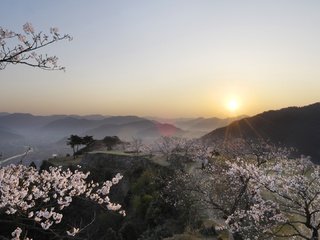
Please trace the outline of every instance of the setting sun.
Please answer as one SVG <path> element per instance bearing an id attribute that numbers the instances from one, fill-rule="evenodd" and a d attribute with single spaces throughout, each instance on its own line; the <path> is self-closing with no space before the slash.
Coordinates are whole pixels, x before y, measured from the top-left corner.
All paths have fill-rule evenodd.
<path id="1" fill-rule="evenodd" d="M 232 112 L 236 111 L 239 107 L 239 104 L 237 100 L 233 99 L 229 101 L 227 106 L 228 110 Z"/>

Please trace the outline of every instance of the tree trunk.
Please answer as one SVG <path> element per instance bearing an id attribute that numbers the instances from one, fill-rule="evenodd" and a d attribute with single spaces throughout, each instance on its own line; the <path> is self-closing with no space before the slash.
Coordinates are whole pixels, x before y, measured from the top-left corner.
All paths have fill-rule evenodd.
<path id="1" fill-rule="evenodd" d="M 73 145 L 73 157 L 75 160 L 75 147 Z"/>
<path id="2" fill-rule="evenodd" d="M 312 228 L 312 235 L 311 240 L 319 240 L 319 236 L 318 231 L 316 228 Z"/>

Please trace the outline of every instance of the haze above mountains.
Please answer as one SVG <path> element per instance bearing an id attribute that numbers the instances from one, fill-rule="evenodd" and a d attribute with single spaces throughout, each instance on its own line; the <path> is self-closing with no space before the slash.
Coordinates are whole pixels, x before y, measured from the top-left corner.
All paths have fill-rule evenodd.
<path id="1" fill-rule="evenodd" d="M 11 140 L 28 139 L 35 141 L 39 139 L 46 140 L 52 143 L 72 134 L 87 135 L 91 135 L 95 138 L 102 138 L 108 135 L 117 135 L 129 141 L 132 137 L 137 137 L 145 139 L 163 136 L 180 136 L 199 137 L 213 129 L 224 126 L 235 120 L 241 118 L 225 118 L 227 119 L 211 118 L 181 119 L 171 119 L 166 122 L 163 120 L 153 120 L 156 118 L 145 118 L 134 116 L 114 116 L 90 115 L 86 116 L 68 115 L 37 116 L 26 113 L 0 113 L 0 133 L 1 141 L 8 141 L 8 138 L 4 139 L 2 136 L 10 137 Z"/>
<path id="2" fill-rule="evenodd" d="M 72 134 L 76 134 L 82 136 L 88 135 L 92 136 L 96 139 L 101 139 L 107 136 L 113 136 L 117 135 L 121 140 L 129 141 L 133 138 L 139 138 L 147 142 L 153 141 L 161 136 L 174 136 L 190 138 L 200 138 L 209 144 L 221 139 L 225 140 L 242 137 L 249 139 L 255 139 L 260 138 L 267 139 L 271 142 L 283 146 L 293 147 L 300 150 L 300 153 L 312 156 L 313 160 L 320 161 L 320 102 L 303 107 L 291 107 L 278 110 L 267 111 L 252 117 L 241 116 L 236 118 L 229 118 L 223 119 L 217 118 L 169 119 L 163 119 L 150 117 L 146 118 L 135 116 L 113 116 L 91 115 L 86 116 L 68 115 L 35 116 L 27 113 L 0 113 L 0 151 L 5 156 L 9 156 L 13 154 L 20 153 L 25 145 L 35 147 L 40 157 L 44 158 L 55 152 L 63 154 L 71 151 L 66 144 L 66 138 Z"/>
<path id="3" fill-rule="evenodd" d="M 76 134 L 82 136 L 88 135 L 92 136 L 96 139 L 101 139 L 107 136 L 112 136 L 116 135 L 123 140 L 130 141 L 133 137 L 142 139 L 146 142 L 152 141 L 162 136 L 195 137 L 199 137 L 210 131 L 219 127 L 225 126 L 237 118 L 229 118 L 225 119 L 213 118 L 179 119 L 170 119 L 169 121 L 153 118 L 145 118 L 134 116 L 113 116 L 91 115 L 84 116 L 72 115 L 61 115 L 37 116 L 26 113 L 6 113 L 2 112 L 0 115 L 0 152 L 7 156 L 23 151 L 23 146 L 35 146 L 37 152 L 41 152 L 51 153 L 48 156 L 54 152 L 65 153 L 71 150 L 66 145 L 66 139 L 72 134 Z"/>

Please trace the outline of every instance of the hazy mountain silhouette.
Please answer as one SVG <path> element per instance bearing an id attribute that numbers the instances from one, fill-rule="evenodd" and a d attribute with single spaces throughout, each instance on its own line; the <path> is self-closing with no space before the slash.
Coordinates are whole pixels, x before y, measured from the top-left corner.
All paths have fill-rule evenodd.
<path id="1" fill-rule="evenodd" d="M 246 118 L 233 122 L 226 127 L 217 129 L 202 137 L 204 141 L 209 143 L 223 139 L 226 140 L 234 138 L 239 138 L 254 139 L 261 138 L 266 139 L 274 143 L 296 148 L 299 152 L 299 153 L 311 156 L 314 161 L 320 162 L 320 103 L 316 103 L 314 104 L 302 107 L 292 107 L 264 112 L 255 116 Z"/>
<path id="2" fill-rule="evenodd" d="M 23 137 L 17 134 L 16 134 L 8 129 L 3 127 L 0 127 L 0 143 L 3 143 L 15 141 L 19 141 L 24 139 Z"/>
<path id="3" fill-rule="evenodd" d="M 89 134 L 97 138 L 103 138 L 107 136 L 119 135 L 127 140 L 132 140 L 132 137 L 145 138 L 158 137 L 162 135 L 181 133 L 181 131 L 173 126 L 167 126 L 159 123 L 155 123 L 147 119 L 135 116 L 119 116 L 105 117 L 101 115 L 88 115 L 84 116 L 72 115 L 35 116 L 27 113 L 16 113 L 10 114 L 3 113 L 0 117 L 0 151 L 6 156 L 11 156 L 23 152 L 26 146 L 33 146 L 34 152 L 29 156 L 30 160 L 40 161 L 50 156 L 54 153 L 64 154 L 70 152 L 70 148 L 66 145 L 66 139 L 72 134 L 76 134 L 82 136 Z"/>
<path id="4" fill-rule="evenodd" d="M 145 118 L 134 116 L 114 116 L 92 115 L 78 116 L 80 115 L 61 115 L 37 116 L 27 113 L 3 113 L 0 116 L 0 126 L 13 130 L 15 134 L 23 136 L 35 142 L 40 141 L 43 143 L 47 142 L 55 142 L 71 134 L 83 134 L 92 132 L 94 136 L 104 137 L 106 132 L 113 136 L 120 132 L 124 136 L 134 135 L 134 133 L 140 135 L 136 137 L 152 137 L 160 136 L 159 131 L 166 135 L 174 134 L 179 136 L 190 137 L 198 137 L 218 127 L 225 126 L 233 120 L 232 118 L 225 119 L 213 118 L 181 119 L 172 119 L 167 122 L 163 120 L 159 121 L 150 120 Z M 139 122 L 135 126 L 131 124 L 135 122 Z M 130 124 L 130 126 L 121 126 L 126 124 Z M 127 130 L 128 134 L 123 133 Z"/>
<path id="5" fill-rule="evenodd" d="M 86 118 L 71 117 L 67 117 L 53 121 L 43 127 L 41 131 L 52 133 L 52 136 L 58 136 L 62 137 L 67 136 L 73 134 L 78 134 L 82 135 L 89 134 L 95 137 L 99 136 L 100 137 L 104 137 L 108 135 L 103 135 L 105 133 L 110 133 L 109 135 L 116 135 L 115 133 L 119 132 L 117 127 L 120 125 L 138 122 L 146 119 L 134 116 L 114 116 L 98 120 L 90 120 Z M 89 133 L 93 131 L 93 134 Z"/>
<path id="6" fill-rule="evenodd" d="M 4 127 L 7 127 L 16 131 L 23 130 L 32 130 L 43 126 L 51 122 L 52 121 L 65 117 L 65 115 L 61 115 L 41 116 L 35 116 L 31 114 L 25 113 L 15 113 L 11 114 L 7 114 L 2 116 L 0 116 L 0 125 Z"/>
<path id="7" fill-rule="evenodd" d="M 91 128 L 93 128 L 97 126 L 102 124 L 100 120 L 91 120 L 72 117 L 67 117 L 53 121 L 42 127 L 42 130 L 45 131 L 53 132 L 56 134 L 61 134 L 65 135 L 72 134 L 77 134 L 82 133 Z"/>
<path id="8" fill-rule="evenodd" d="M 103 120 L 103 123 L 106 124 L 114 124 L 118 125 L 130 123 L 146 120 L 147 119 L 135 116 L 112 116 Z"/>
<path id="9" fill-rule="evenodd" d="M 171 136 L 184 137 L 186 133 L 186 132 L 179 128 L 171 124 L 165 123 L 153 122 L 153 125 L 150 127 L 143 130 L 139 132 L 139 135 L 144 136 L 151 138 L 156 138 L 162 136 Z"/>
<path id="10" fill-rule="evenodd" d="M 242 119 L 243 118 L 247 116 L 237 116 L 239 117 L 231 118 L 223 118 L 225 119 L 215 117 L 209 118 L 199 118 L 187 120 L 183 120 L 177 121 L 176 120 L 175 125 L 181 128 L 191 131 L 205 131 L 207 132 L 217 128 L 226 126 L 227 125 L 236 120 Z"/>
<path id="11" fill-rule="evenodd" d="M 171 124 L 184 131 L 184 135 L 182 136 L 189 138 L 198 138 L 202 136 L 207 133 L 208 133 L 217 128 L 223 127 L 226 126 L 232 122 L 243 118 L 247 116 L 236 116 L 238 117 L 230 118 L 219 118 L 215 117 L 209 118 L 205 118 L 201 117 L 197 118 L 174 118 L 170 119 L 151 117 L 147 117 L 148 119 L 153 120 L 166 124 Z"/>
<path id="12" fill-rule="evenodd" d="M 0 135 L 2 144 L 0 151 L 6 151 L 13 147 L 12 141 L 15 140 L 14 147 L 27 145 L 38 146 L 42 146 L 51 145 L 56 147 L 60 147 L 64 146 L 66 142 L 66 138 L 73 134 L 82 135 L 91 135 L 100 139 L 106 136 L 111 136 L 118 135 L 126 140 L 130 140 L 134 137 L 151 139 L 165 135 L 181 135 L 183 131 L 170 124 L 163 124 L 143 118 L 135 116 L 113 116 L 105 117 L 101 115 L 88 115 L 84 116 L 72 115 L 63 115 L 37 116 L 26 113 L 18 113 L 8 114 L 4 113 L 0 117 Z"/>
<path id="13" fill-rule="evenodd" d="M 85 116 L 77 115 L 70 115 L 70 117 L 78 118 L 82 119 L 93 120 L 102 120 L 110 116 L 106 116 L 98 114 L 92 114 L 90 115 L 83 115 Z"/>
<path id="14" fill-rule="evenodd" d="M 120 137 L 120 139 L 129 140 L 133 137 L 146 139 L 144 138 L 156 138 L 162 136 L 175 136 L 180 135 L 184 132 L 182 130 L 172 125 L 168 124 L 162 124 L 155 121 L 147 120 L 148 119 L 139 118 L 143 120 L 130 122 L 122 124 L 112 124 L 110 123 L 104 124 L 94 129 L 88 131 L 84 133 L 87 135 L 91 135 L 95 138 L 100 139 L 106 136 L 113 136 L 115 135 Z M 126 122 L 123 119 L 122 122 Z"/>
<path id="15" fill-rule="evenodd" d="M 42 116 L 38 116 L 27 113 L 11 113 L 13 114 L 2 112 L 4 113 L 0 113 L 0 125 L 6 127 L 16 130 L 31 130 L 38 129 L 44 127 L 52 122 L 62 120 L 59 122 L 63 125 L 65 120 L 66 125 L 71 122 L 70 118 L 74 119 L 89 120 L 102 120 L 106 118 L 106 116 L 100 115 L 87 115 L 83 116 L 77 115 L 56 115 Z M 52 127 L 54 129 L 54 123 Z M 56 124 L 58 127 L 59 123 Z"/>

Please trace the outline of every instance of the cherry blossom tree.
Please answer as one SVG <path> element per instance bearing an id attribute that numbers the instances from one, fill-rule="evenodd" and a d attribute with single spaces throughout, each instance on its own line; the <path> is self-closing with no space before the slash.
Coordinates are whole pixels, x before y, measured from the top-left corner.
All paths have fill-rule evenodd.
<path id="1" fill-rule="evenodd" d="M 142 139 L 136 138 L 133 137 L 131 142 L 129 144 L 126 150 L 127 152 L 131 152 L 135 154 L 137 156 L 142 152 L 144 145 L 142 141 Z"/>
<path id="2" fill-rule="evenodd" d="M 173 154 L 177 152 L 181 147 L 181 138 L 173 137 L 163 136 L 155 142 L 154 149 L 156 151 L 160 153 L 164 156 L 165 156 L 166 160 L 169 161 Z"/>
<path id="3" fill-rule="evenodd" d="M 184 138 L 174 137 L 163 136 L 156 141 L 151 148 L 153 152 L 164 156 L 167 161 L 175 161 L 178 155 L 179 156 L 189 160 L 194 161 L 209 157 L 213 154 L 211 153 L 212 149 L 209 147 L 200 143 L 200 141 L 193 139 L 188 139 Z"/>
<path id="4" fill-rule="evenodd" d="M 245 173 L 250 176 L 256 187 L 263 193 L 264 197 L 258 201 L 261 203 L 248 211 L 244 210 L 237 211 L 228 217 L 227 221 L 233 231 L 239 231 L 243 233 L 247 229 L 246 223 L 251 227 L 256 226 L 261 227 L 261 222 L 266 222 L 271 227 L 260 230 L 270 239 L 277 238 L 298 239 L 319 240 L 320 218 L 320 167 L 311 162 L 309 158 L 302 157 L 299 159 L 284 159 L 269 162 L 260 169 L 251 166 L 250 168 L 233 165 L 232 170 L 233 172 L 237 171 Z M 275 214 L 262 215 L 260 214 L 267 211 L 273 210 Z"/>
<path id="5" fill-rule="evenodd" d="M 236 138 L 234 139 L 229 139 L 225 141 L 219 140 L 221 141 L 216 141 L 211 145 L 214 149 L 213 153 L 215 152 L 221 154 L 224 158 L 231 159 L 241 158 L 254 162 L 258 166 L 262 165 L 266 163 L 271 160 L 278 159 L 286 159 L 290 156 L 293 151 L 293 149 L 274 144 L 265 139 L 259 138 L 254 140 L 241 138 Z"/>
<path id="6" fill-rule="evenodd" d="M 1 223 L 11 223 L 18 226 L 12 233 L 13 239 L 28 239 L 26 236 L 29 230 L 41 232 L 60 239 L 69 236 L 74 236 L 85 229 L 90 223 L 84 226 L 71 226 L 66 229 L 54 228 L 55 225 L 59 225 L 63 219 L 63 211 L 71 205 L 75 198 L 79 198 L 96 203 L 108 210 L 118 212 L 123 215 L 126 213 L 121 209 L 121 204 L 114 203 L 110 200 L 109 195 L 111 187 L 119 183 L 122 177 L 119 173 L 112 180 L 108 180 L 100 184 L 92 181 L 88 183 L 87 178 L 90 173 L 85 173 L 79 170 L 71 171 L 70 169 L 64 170 L 60 167 L 50 167 L 48 171 L 44 170 L 40 172 L 34 168 L 21 165 L 10 165 L 0 169 L 0 212 L 7 216 L 0 219 Z"/>
<path id="7" fill-rule="evenodd" d="M 236 161 L 231 162 L 227 162 L 228 170 L 225 172 L 228 180 L 232 183 L 233 188 L 231 190 L 235 192 L 234 196 L 228 195 L 232 200 L 231 204 L 232 208 L 229 210 L 226 222 L 230 230 L 240 239 L 273 239 L 274 235 L 271 229 L 275 229 L 278 225 L 287 221 L 286 216 L 281 211 L 278 202 L 267 198 L 264 195 L 265 191 L 264 187 L 260 184 L 260 179 L 265 179 L 266 173 L 259 162 L 251 162 L 247 159 L 242 160 L 238 158 Z"/>
<path id="8" fill-rule="evenodd" d="M 195 207 L 204 214 L 213 216 L 217 219 L 224 219 L 227 224 L 219 227 L 228 229 L 232 232 L 235 239 L 261 239 L 264 237 L 270 238 L 270 234 L 266 231 L 279 222 L 285 219 L 281 214 L 276 203 L 272 201 L 266 200 L 262 197 L 261 187 L 255 181 L 255 175 L 259 176 L 261 171 L 253 163 L 247 163 L 239 160 L 239 162 L 226 162 L 222 161 L 211 164 L 204 170 L 197 169 L 191 172 L 186 172 L 180 171 L 176 173 L 172 180 L 168 183 L 165 195 L 169 197 L 168 202 L 176 206 L 191 206 Z"/>
<path id="9" fill-rule="evenodd" d="M 264 169 L 265 177 L 261 177 L 257 180 L 272 196 L 273 201 L 279 204 L 279 207 L 282 213 L 287 216 L 287 220 L 278 227 L 274 233 L 275 236 L 282 237 L 292 238 L 296 237 L 302 239 L 319 240 L 320 220 L 320 166 L 311 162 L 309 158 L 302 157 L 299 159 L 278 161 L 274 164 L 270 164 Z"/>
<path id="10" fill-rule="evenodd" d="M 27 167 L 20 164 L 18 165 L 11 165 L 0 168 L 0 222 L 10 226 L 16 226 L 11 233 L 11 237 L 0 235 L 0 239 L 7 239 L 20 240 L 18 239 L 30 240 L 27 233 L 34 232 L 38 232 L 47 236 L 47 239 L 64 239 L 76 236 L 95 221 L 95 213 L 91 222 L 70 226 L 62 223 L 64 220 L 64 212 L 66 208 L 70 207 L 75 200 L 80 199 L 95 203 L 107 210 L 114 211 L 125 216 L 125 211 L 121 209 L 121 205 L 110 200 L 109 195 L 112 186 L 117 185 L 123 176 L 118 173 L 115 177 L 100 184 L 93 181 L 88 181 L 89 172 L 85 173 L 79 170 L 72 171 L 69 169 L 65 170 L 60 167 L 51 167 L 47 170 L 38 171 L 35 167 Z M 21 64 L 46 70 L 64 70 L 64 67 L 58 66 L 58 57 L 40 53 L 40 50 L 56 42 L 63 40 L 73 40 L 68 34 L 61 35 L 57 28 L 51 28 L 49 35 L 42 32 L 36 32 L 30 22 L 23 25 L 23 33 L 18 33 L 0 27 L 0 70 L 4 69 L 10 64 Z M 69 144 L 74 148 L 76 144 Z"/>
<path id="11" fill-rule="evenodd" d="M 173 178 L 168 183 L 166 195 L 172 197 L 168 199 L 171 204 L 178 206 L 197 206 L 198 209 L 208 215 L 213 215 L 218 219 L 225 219 L 226 225 L 220 227 L 229 229 L 233 234 L 235 239 L 271 239 L 274 235 L 270 233 L 270 229 L 274 229 L 281 224 L 287 221 L 287 217 L 281 210 L 278 202 L 264 197 L 266 191 L 265 186 L 260 183 L 260 180 L 266 178 L 268 171 L 264 168 L 266 164 L 272 161 L 280 161 L 286 159 L 287 151 L 275 147 L 264 142 L 255 143 L 238 140 L 220 145 L 217 144 L 211 147 L 202 146 L 195 146 L 191 156 L 196 159 L 207 158 L 211 159 L 208 167 L 202 170 L 195 168 L 190 171 L 177 171 Z"/>
<path id="12" fill-rule="evenodd" d="M 42 32 L 36 32 L 34 28 L 31 23 L 27 23 L 23 25 L 23 29 L 24 33 L 19 33 L 0 27 L 0 70 L 4 69 L 10 64 L 21 64 L 46 70 L 65 70 L 65 68 L 58 65 L 58 56 L 49 56 L 46 54 L 39 53 L 40 50 L 56 42 L 63 40 L 72 40 L 71 36 L 67 34 L 60 34 L 58 28 L 54 27 L 50 28 L 50 33 L 46 34 Z"/>
<path id="13" fill-rule="evenodd" d="M 226 225 L 220 229 L 229 229 L 233 234 L 235 239 L 276 239 L 280 238 L 318 240 L 320 225 L 320 166 L 313 164 L 308 158 L 292 159 L 288 158 L 289 150 L 285 148 L 278 148 L 265 142 L 237 141 L 219 148 L 215 144 L 214 149 L 222 155 L 213 158 L 209 167 L 203 170 L 193 169 L 193 171 L 178 171 L 168 182 L 165 194 L 168 198 L 168 202 L 176 206 L 188 207 L 196 205 L 198 210 L 210 213 L 219 219 L 225 219 Z"/>

